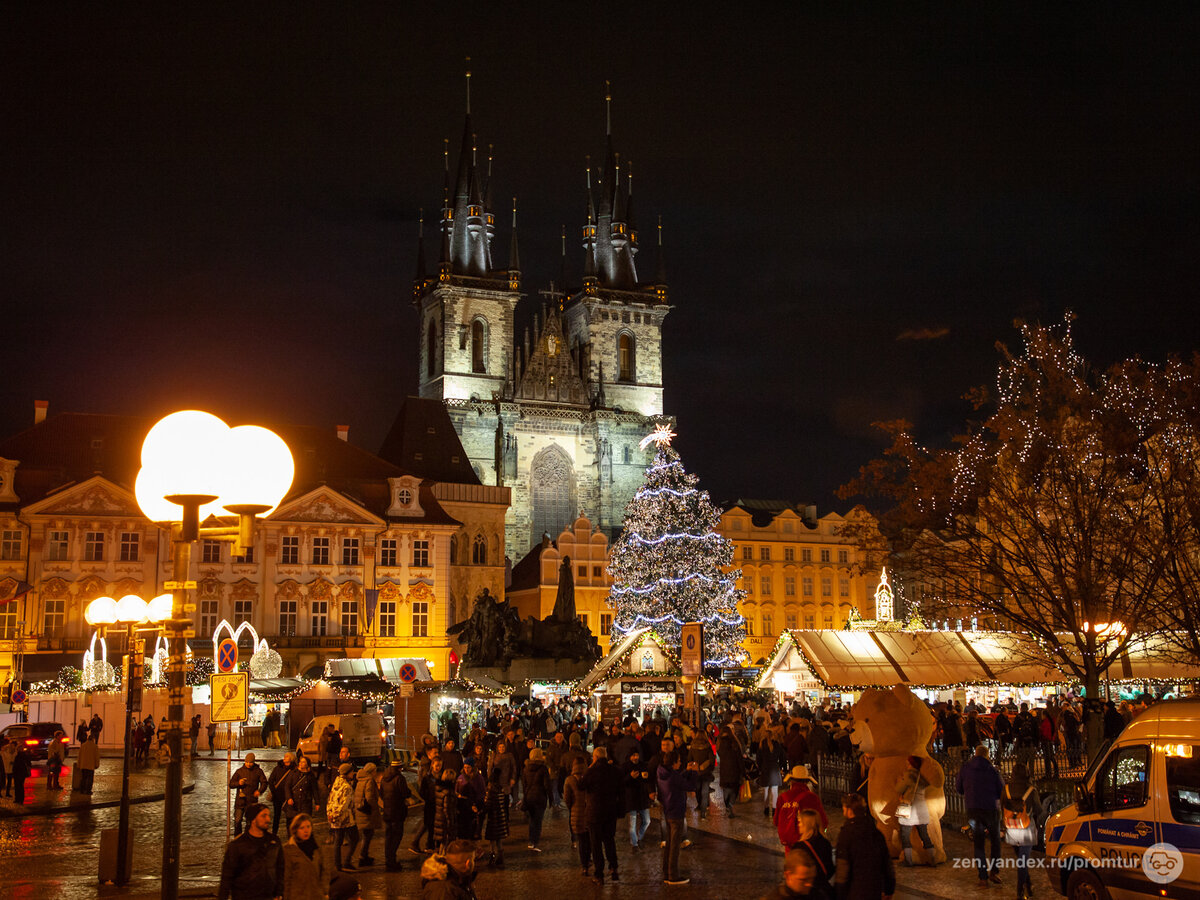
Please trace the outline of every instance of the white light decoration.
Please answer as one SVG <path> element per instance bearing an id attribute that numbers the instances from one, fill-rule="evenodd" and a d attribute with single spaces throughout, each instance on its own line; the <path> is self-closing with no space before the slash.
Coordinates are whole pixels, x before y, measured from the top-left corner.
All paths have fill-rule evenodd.
<path id="1" fill-rule="evenodd" d="M 639 444 L 639 449 L 644 450 L 652 443 L 656 444 L 660 448 L 670 446 L 672 440 L 676 435 L 667 424 L 658 424 L 652 432 L 641 440 Z"/>
<path id="2" fill-rule="evenodd" d="M 875 593 L 876 621 L 881 622 L 888 622 L 894 620 L 894 595 L 887 576 L 886 567 L 881 570 L 881 578 Z"/>
<path id="3" fill-rule="evenodd" d="M 89 648 L 83 655 L 82 668 L 82 685 L 85 690 L 112 685 L 115 681 L 115 669 L 107 661 L 107 649 L 105 640 L 98 632 L 93 634 Z M 96 657 L 96 643 L 98 639 L 100 643 L 100 656 Z M 112 598 L 99 598 L 109 600 Z"/>
<path id="4" fill-rule="evenodd" d="M 249 666 L 252 677 L 257 680 L 278 678 L 282 671 L 282 658 L 276 651 L 268 648 L 264 639 L 262 644 L 252 655 Z"/>

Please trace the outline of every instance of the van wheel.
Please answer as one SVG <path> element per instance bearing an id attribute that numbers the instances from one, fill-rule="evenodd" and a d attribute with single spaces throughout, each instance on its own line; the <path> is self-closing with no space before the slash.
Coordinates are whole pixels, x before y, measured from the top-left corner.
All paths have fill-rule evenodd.
<path id="1" fill-rule="evenodd" d="M 1109 900 L 1108 892 L 1096 875 L 1088 869 L 1079 869 L 1071 874 L 1067 884 L 1066 897 L 1070 900 Z"/>

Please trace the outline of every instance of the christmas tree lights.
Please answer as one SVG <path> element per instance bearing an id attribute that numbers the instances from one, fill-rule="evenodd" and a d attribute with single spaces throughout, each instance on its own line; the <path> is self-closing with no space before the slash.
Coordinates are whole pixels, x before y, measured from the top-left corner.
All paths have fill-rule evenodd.
<path id="1" fill-rule="evenodd" d="M 745 637 L 745 621 L 736 609 L 745 592 L 736 587 L 741 570 L 724 571 L 733 561 L 733 544 L 715 531 L 721 514 L 706 492 L 696 487 L 697 477 L 686 472 L 678 455 L 669 443 L 674 435 L 664 425 L 649 435 L 643 444 L 655 443 L 658 449 L 653 464 L 646 470 L 644 483 L 626 508 L 623 531 L 612 547 L 609 570 L 614 580 L 608 601 L 616 611 L 612 631 L 614 643 L 636 629 L 652 626 L 667 646 L 678 652 L 682 624 L 699 621 L 705 625 L 705 664 L 728 666 L 743 664 L 748 656 L 741 645 Z"/>

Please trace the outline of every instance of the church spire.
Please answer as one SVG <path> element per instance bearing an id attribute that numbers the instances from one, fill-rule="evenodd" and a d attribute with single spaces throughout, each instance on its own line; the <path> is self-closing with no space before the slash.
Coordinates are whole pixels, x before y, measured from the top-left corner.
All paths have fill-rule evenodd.
<path id="1" fill-rule="evenodd" d="M 664 253 L 663 248 L 663 232 L 662 217 L 660 214 L 657 225 L 657 248 L 656 271 L 654 290 L 658 300 L 664 304 L 667 300 L 667 284 Z"/>
<path id="2" fill-rule="evenodd" d="M 519 290 L 520 267 L 518 243 L 516 196 L 512 198 L 512 231 L 508 272 L 509 276 L 509 286 L 511 290 Z"/>

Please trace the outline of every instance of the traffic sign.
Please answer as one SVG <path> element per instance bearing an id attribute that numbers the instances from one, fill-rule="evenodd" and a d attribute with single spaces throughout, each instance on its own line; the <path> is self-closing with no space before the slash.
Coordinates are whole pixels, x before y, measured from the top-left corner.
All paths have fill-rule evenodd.
<path id="1" fill-rule="evenodd" d="M 210 674 L 210 721 L 214 723 L 231 722 L 243 722 L 248 718 L 249 706 L 248 692 L 249 676 L 245 671 L 225 674 Z"/>
<path id="2" fill-rule="evenodd" d="M 414 664 L 406 663 L 400 667 L 398 674 L 402 683 L 409 684 L 417 679 L 418 673 Z"/>
<path id="3" fill-rule="evenodd" d="M 26 693 L 23 689 L 17 688 L 12 691 L 11 700 L 12 705 L 23 705 L 26 701 L 27 697 Z"/>
<path id="4" fill-rule="evenodd" d="M 236 670 L 238 658 L 238 650 L 237 643 L 231 638 L 225 638 L 220 643 L 218 647 L 216 666 L 219 673 L 230 673 Z"/>

